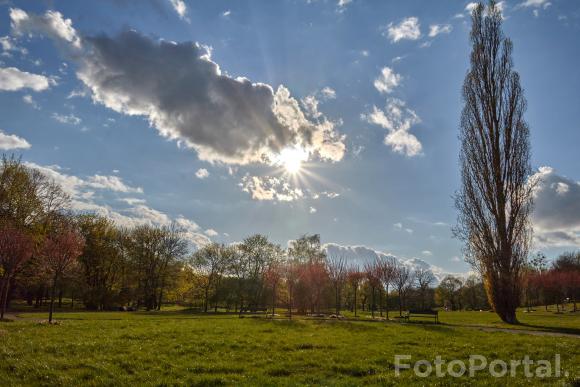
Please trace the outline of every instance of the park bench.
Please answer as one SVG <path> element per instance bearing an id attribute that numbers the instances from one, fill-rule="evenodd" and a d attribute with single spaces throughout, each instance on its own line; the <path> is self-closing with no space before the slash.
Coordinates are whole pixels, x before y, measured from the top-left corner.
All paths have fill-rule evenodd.
<path id="1" fill-rule="evenodd" d="M 240 309 L 240 313 L 266 313 L 268 312 L 268 308 L 264 307 L 246 307 Z"/>
<path id="2" fill-rule="evenodd" d="M 414 316 L 415 317 L 427 317 L 434 318 L 435 322 L 435 323 L 439 323 L 438 318 L 438 311 L 428 309 L 430 310 L 409 310 L 404 317 L 407 321 L 410 321 L 410 318 Z"/>

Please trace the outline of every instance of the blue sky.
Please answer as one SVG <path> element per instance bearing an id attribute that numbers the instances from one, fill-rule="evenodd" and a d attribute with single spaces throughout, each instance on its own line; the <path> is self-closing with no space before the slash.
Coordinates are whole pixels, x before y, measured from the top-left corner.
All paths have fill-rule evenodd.
<path id="1" fill-rule="evenodd" d="M 408 259 L 417 258 L 450 272 L 467 272 L 468 266 L 461 261 L 461 244 L 450 235 L 456 216 L 451 195 L 459 187 L 457 134 L 461 107 L 461 86 L 468 67 L 469 3 L 464 1 L 406 2 L 309 0 L 263 1 L 110 1 L 90 2 L 66 1 L 0 1 L 0 150 L 21 154 L 24 161 L 62 182 L 73 198 L 73 209 L 108 214 L 122 225 L 180 223 L 197 243 L 213 240 L 229 244 L 253 233 L 263 233 L 282 244 L 305 233 L 320 233 L 323 241 L 346 246 L 360 245 Z M 580 163 L 578 158 L 580 89 L 580 3 L 569 1 L 523 0 L 502 2 L 505 33 L 514 41 L 514 66 L 520 74 L 528 102 L 527 120 L 532 130 L 533 168 L 542 181 L 536 194 L 535 249 L 551 254 L 580 247 Z"/>

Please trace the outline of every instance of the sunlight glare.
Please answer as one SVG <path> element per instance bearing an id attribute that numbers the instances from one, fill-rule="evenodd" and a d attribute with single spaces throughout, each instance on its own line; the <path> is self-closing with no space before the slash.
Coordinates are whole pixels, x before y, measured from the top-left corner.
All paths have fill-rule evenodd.
<path id="1" fill-rule="evenodd" d="M 300 147 L 294 147 L 292 148 L 286 148 L 282 150 L 277 159 L 277 164 L 283 166 L 288 173 L 292 174 L 296 174 L 300 172 L 302 167 L 302 163 L 308 159 L 308 152 Z"/>

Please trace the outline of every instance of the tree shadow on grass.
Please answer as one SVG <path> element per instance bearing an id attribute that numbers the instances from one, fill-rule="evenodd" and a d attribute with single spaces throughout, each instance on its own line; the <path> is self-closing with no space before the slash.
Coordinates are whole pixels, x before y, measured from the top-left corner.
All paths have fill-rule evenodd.
<path id="1" fill-rule="evenodd" d="M 562 327 L 557 327 L 531 324 L 527 323 L 520 323 L 516 326 L 530 328 L 530 330 L 534 330 L 546 332 L 556 333 L 560 333 L 576 335 L 580 336 L 580 328 Z"/>

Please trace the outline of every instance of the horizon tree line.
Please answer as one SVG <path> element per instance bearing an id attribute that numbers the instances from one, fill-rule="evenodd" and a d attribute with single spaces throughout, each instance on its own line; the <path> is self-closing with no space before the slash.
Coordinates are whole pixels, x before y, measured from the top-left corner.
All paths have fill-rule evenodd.
<path id="1" fill-rule="evenodd" d="M 344 310 L 357 314 L 361 311 L 389 319 L 390 312 L 397 311 L 400 318 L 407 309 L 426 309 L 441 305 L 449 310 L 484 310 L 491 306 L 481 277 L 461 278 L 447 275 L 435 288 L 436 278 L 430 270 L 423 268 L 410 269 L 392 257 L 381 257 L 363 264 L 348 261 L 342 252 L 325 252 L 318 235 L 305 235 L 291 242 L 286 250 L 259 233 L 232 245 L 209 243 L 191 252 L 182 230 L 175 225 L 163 226 L 140 225 L 130 229 L 118 226 L 106 217 L 88 213 L 74 214 L 68 208 L 69 199 L 62 189 L 37 171 L 22 164 L 19 159 L 4 156 L 0 168 L 0 296 L 2 319 L 10 300 L 21 299 L 34 308 L 48 305 L 50 321 L 55 306 L 62 307 L 64 298 L 72 307 L 81 305 L 90 310 L 139 309 L 160 310 L 164 303 L 175 303 L 199 308 L 203 311 L 264 312 L 274 315 L 284 309 L 289 318 L 294 314 L 332 314 L 339 318 Z M 545 256 L 538 255 L 527 261 L 521 285 L 523 305 L 529 308 L 545 303 L 556 304 L 559 311 L 566 301 L 576 304 L 580 287 L 580 252 L 561 255 L 549 269 Z"/>

